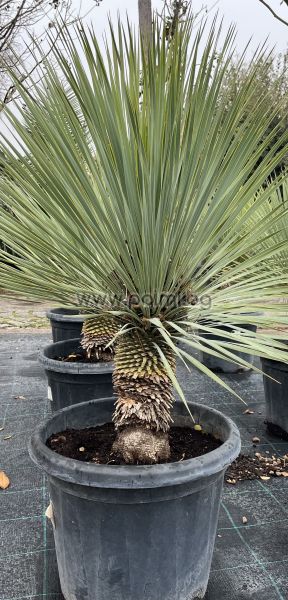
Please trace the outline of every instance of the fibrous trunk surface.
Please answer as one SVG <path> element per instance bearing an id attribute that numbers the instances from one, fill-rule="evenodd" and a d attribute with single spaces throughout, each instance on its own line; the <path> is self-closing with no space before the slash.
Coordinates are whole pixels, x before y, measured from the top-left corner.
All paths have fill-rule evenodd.
<path id="1" fill-rule="evenodd" d="M 82 347 L 86 350 L 88 358 L 95 357 L 99 360 L 101 360 L 101 355 L 106 352 L 107 354 L 107 346 L 115 336 L 119 330 L 119 323 L 114 317 L 98 315 L 84 321 L 82 333 L 83 335 L 81 342 Z M 108 350 L 110 350 L 111 354 L 114 354 L 114 347 L 110 346 Z"/>
<path id="2" fill-rule="evenodd" d="M 175 371 L 175 356 L 168 346 L 160 338 L 154 338 L 145 332 L 135 331 L 122 336 L 117 344 L 115 355 L 115 363 L 116 367 L 113 378 L 114 386 L 117 396 L 114 418 L 114 422 L 118 432 L 117 438 L 112 449 L 121 454 L 127 463 L 147 462 L 152 463 L 169 459 L 170 455 L 168 432 L 172 422 L 171 411 L 173 403 L 172 385 L 156 346 L 160 347 L 171 368 Z"/>

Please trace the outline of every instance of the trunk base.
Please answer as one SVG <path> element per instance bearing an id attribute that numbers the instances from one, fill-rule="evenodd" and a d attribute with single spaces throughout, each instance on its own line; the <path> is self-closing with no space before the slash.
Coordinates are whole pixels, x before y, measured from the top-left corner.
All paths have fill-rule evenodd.
<path id="1" fill-rule="evenodd" d="M 124 429 L 119 432 L 113 446 L 113 452 L 121 455 L 127 464 L 136 464 L 138 463 L 153 464 L 157 463 L 161 460 L 169 460 L 171 452 L 169 443 L 168 434 L 163 432 L 156 432 L 148 429 L 135 426 L 131 426 Z"/>

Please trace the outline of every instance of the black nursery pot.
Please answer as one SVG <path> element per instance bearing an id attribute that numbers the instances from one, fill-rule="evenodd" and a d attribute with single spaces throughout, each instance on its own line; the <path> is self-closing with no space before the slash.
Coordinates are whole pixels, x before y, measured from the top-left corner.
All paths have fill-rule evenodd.
<path id="1" fill-rule="evenodd" d="M 78 313 L 77 309 L 68 309 L 59 307 L 61 308 L 53 308 L 46 312 L 46 317 L 50 320 L 52 331 L 52 336 L 53 342 L 56 342 L 80 337 L 84 320 L 83 316 Z"/>
<path id="2" fill-rule="evenodd" d="M 107 395 L 111 396 L 113 393 L 112 376 L 114 367 L 114 362 L 85 363 L 78 362 L 63 362 L 55 359 L 62 357 L 66 357 L 74 352 L 83 354 L 84 352 L 80 344 L 80 338 L 77 338 L 51 344 L 40 351 L 39 360 L 44 367 L 48 382 L 48 397 L 51 402 L 51 408 L 53 412 L 72 405 L 92 399 L 102 398 Z"/>
<path id="3" fill-rule="evenodd" d="M 201 457 L 170 464 L 146 466 L 124 466 L 100 465 L 69 459 L 54 453 L 44 444 L 51 434 L 70 428 L 82 428 L 104 424 L 112 419 L 113 398 L 107 398 L 71 406 L 55 414 L 37 429 L 31 440 L 29 450 L 32 459 L 48 476 L 58 566 L 62 591 L 66 600 L 166 600 L 191 600 L 204 597 L 208 581 L 215 538 L 224 473 L 228 465 L 238 456 L 240 449 L 240 433 L 230 419 L 214 409 L 191 403 L 189 405 L 194 417 L 202 423 L 204 429 L 218 437 L 224 442 L 219 448 Z M 185 406 L 178 403 L 174 406 L 178 416 L 174 423 L 188 425 Z"/>
<path id="4" fill-rule="evenodd" d="M 261 357 L 261 365 L 264 373 L 276 380 L 275 382 L 264 375 L 263 377 L 266 411 L 267 430 L 277 436 L 288 438 L 288 364 Z"/>
<path id="5" fill-rule="evenodd" d="M 233 373 L 242 372 L 248 370 L 248 367 L 244 367 L 228 361 L 224 359 L 214 356 L 204 352 L 201 352 L 201 362 L 212 371 L 227 373 Z M 254 357 L 246 353 L 236 351 L 233 353 L 241 359 L 246 361 L 253 365 Z M 222 336 L 217 336 L 217 328 L 215 328 L 215 333 L 212 334 L 208 333 L 202 333 L 203 338 L 210 339 L 217 341 L 225 340 Z M 247 331 L 253 332 L 255 333 L 257 329 L 257 325 L 247 324 L 241 324 L 241 327 Z M 231 328 L 233 329 L 233 325 L 230 327 L 224 326 L 221 329 L 228 332 L 231 332 Z M 230 339 L 228 337 L 225 341 L 229 343 Z"/>

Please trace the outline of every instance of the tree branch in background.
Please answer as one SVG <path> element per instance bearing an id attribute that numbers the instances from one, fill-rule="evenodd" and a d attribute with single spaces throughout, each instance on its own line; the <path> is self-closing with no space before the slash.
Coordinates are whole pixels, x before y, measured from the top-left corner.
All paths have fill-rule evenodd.
<path id="1" fill-rule="evenodd" d="M 166 39 L 169 40 L 174 36 L 178 21 L 179 23 L 188 18 L 188 12 L 191 18 L 194 22 L 196 25 L 199 18 L 200 21 L 204 16 L 206 16 L 216 7 L 220 0 L 215 0 L 212 5 L 208 9 L 208 6 L 204 3 L 196 13 L 191 11 L 193 4 L 192 0 L 163 0 L 163 8 L 160 15 L 158 12 L 158 16 L 165 21 L 166 25 Z"/>
<path id="2" fill-rule="evenodd" d="M 264 0 L 259 0 L 259 2 L 265 6 L 272 14 L 273 16 L 283 24 L 287 26 L 288 26 L 288 22 L 275 12 L 269 4 Z M 288 0 L 282 0 L 281 4 L 285 3 L 287 7 L 288 5 Z"/>
<path id="3" fill-rule="evenodd" d="M 170 39 L 174 36 L 178 23 L 184 18 L 188 10 L 189 2 L 186 0 L 164 0 L 164 8 L 167 12 L 166 21 L 166 39 Z"/>
<path id="4" fill-rule="evenodd" d="M 45 59 L 45 44 L 49 37 L 49 54 L 51 50 L 51 31 L 56 23 L 55 44 L 60 34 L 59 29 L 73 25 L 79 19 L 87 16 L 103 0 L 94 0 L 93 6 L 85 13 L 83 1 L 78 9 L 74 11 L 72 0 L 20 0 L 0 0 L 0 110 L 14 98 L 15 88 L 11 81 L 10 72 L 14 73 L 20 81 L 24 82 Z M 44 50 L 43 56 L 31 63 L 33 40 L 35 40 L 35 47 L 39 44 Z M 37 24 L 37 34 L 33 31 Z"/>

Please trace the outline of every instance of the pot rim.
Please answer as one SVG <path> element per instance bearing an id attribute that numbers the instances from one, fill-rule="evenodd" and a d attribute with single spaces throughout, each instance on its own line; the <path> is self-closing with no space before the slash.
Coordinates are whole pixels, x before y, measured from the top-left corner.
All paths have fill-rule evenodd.
<path id="1" fill-rule="evenodd" d="M 217 420 L 221 419 L 227 429 L 227 439 L 220 447 L 202 456 L 175 463 L 141 466 L 98 465 L 93 463 L 87 463 L 59 455 L 46 446 L 47 434 L 47 429 L 60 416 L 66 413 L 92 405 L 97 409 L 97 403 L 115 401 L 115 398 L 109 397 L 85 402 L 65 408 L 55 413 L 39 425 L 29 442 L 28 448 L 31 459 L 49 475 L 70 483 L 97 488 L 124 489 L 157 488 L 179 485 L 216 475 L 228 467 L 239 454 L 241 447 L 240 431 L 231 419 L 217 410 L 198 403 L 188 402 L 190 409 L 205 414 L 213 415 Z"/>
<path id="2" fill-rule="evenodd" d="M 55 307 L 57 308 L 52 308 L 46 311 L 46 316 L 50 321 L 52 320 L 58 322 L 84 323 L 83 322 L 84 320 L 84 316 L 78 314 L 79 312 L 75 306 L 75 313 L 73 314 L 67 314 L 56 311 L 63 311 L 68 310 L 66 311 L 72 310 L 65 307 Z"/>
<path id="3" fill-rule="evenodd" d="M 71 339 L 55 342 L 46 346 L 39 351 L 38 358 L 39 361 L 43 366 L 45 370 L 55 372 L 85 375 L 112 373 L 114 370 L 114 362 L 84 363 L 78 363 L 76 362 L 72 363 L 62 362 L 49 357 L 45 354 L 51 351 L 55 352 L 56 356 L 58 351 L 60 357 L 61 347 L 70 343 L 74 344 L 76 350 L 80 343 L 80 338 L 71 338 Z"/>

